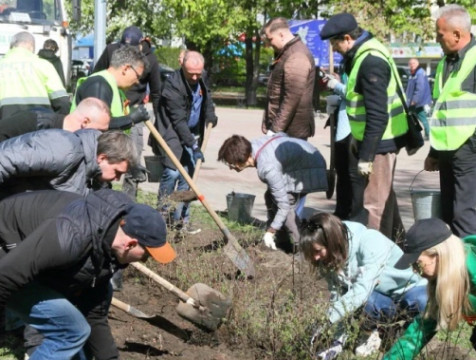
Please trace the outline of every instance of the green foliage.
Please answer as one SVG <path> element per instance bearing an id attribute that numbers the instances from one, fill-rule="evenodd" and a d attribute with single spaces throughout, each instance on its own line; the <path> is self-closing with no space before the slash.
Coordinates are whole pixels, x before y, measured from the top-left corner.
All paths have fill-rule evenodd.
<path id="1" fill-rule="evenodd" d="M 155 53 L 157 57 L 160 64 L 169 66 L 170 67 L 174 69 L 179 67 L 178 58 L 181 49 L 172 47 L 163 46 L 156 49 Z"/>

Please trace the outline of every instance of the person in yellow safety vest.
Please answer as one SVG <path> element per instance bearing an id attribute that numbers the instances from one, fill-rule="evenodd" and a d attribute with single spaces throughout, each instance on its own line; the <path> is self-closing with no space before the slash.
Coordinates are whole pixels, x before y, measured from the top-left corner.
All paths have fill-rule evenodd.
<path id="1" fill-rule="evenodd" d="M 26 31 L 22 31 L 13 36 L 10 45 L 10 49 L 0 61 L 0 120 L 10 116 L 19 111 L 37 108 L 44 108 L 51 109 L 61 114 L 68 114 L 70 106 L 69 97 L 57 72 L 52 64 L 34 54 L 35 50 L 35 40 L 32 34 Z"/>
<path id="2" fill-rule="evenodd" d="M 460 237 L 476 234 L 476 189 L 474 185 L 476 174 L 476 41 L 471 33 L 471 17 L 463 7 L 456 5 L 448 5 L 440 9 L 436 24 L 436 37 L 445 55 L 438 65 L 434 84 L 433 95 L 435 102 L 433 112 L 430 121 L 430 140 L 431 148 L 428 156 L 425 160 L 424 169 L 428 171 L 440 171 L 441 201 L 442 219 L 451 226 L 453 233 Z"/>
<path id="3" fill-rule="evenodd" d="M 72 102 L 71 111 L 74 110 L 79 102 L 85 98 L 94 97 L 103 100 L 110 108 L 112 116 L 110 126 L 116 129 L 127 129 L 135 124 L 149 119 L 149 115 L 144 105 L 140 105 L 134 112 L 130 113 L 129 107 L 129 103 L 124 93 L 125 90 L 138 83 L 145 69 L 148 65 L 147 60 L 137 48 L 132 46 L 125 46 L 116 50 L 112 56 L 110 65 L 108 69 L 93 74 L 86 78 L 82 78 L 78 80 L 78 86 Z"/>
<path id="4" fill-rule="evenodd" d="M 359 27 L 353 15 L 345 12 L 332 16 L 321 31 L 321 38 L 325 40 L 329 39 L 333 48 L 344 56 L 344 70 L 348 77 L 346 96 L 347 111 L 350 123 L 353 142 L 350 170 L 353 192 L 352 208 L 350 220 L 358 221 L 371 228 L 378 230 L 395 241 L 404 232 L 393 187 L 393 181 L 397 152 L 406 145 L 405 137 L 408 127 L 402 102 L 397 92 L 397 86 L 401 86 L 395 64 L 387 48 L 369 33 Z"/>

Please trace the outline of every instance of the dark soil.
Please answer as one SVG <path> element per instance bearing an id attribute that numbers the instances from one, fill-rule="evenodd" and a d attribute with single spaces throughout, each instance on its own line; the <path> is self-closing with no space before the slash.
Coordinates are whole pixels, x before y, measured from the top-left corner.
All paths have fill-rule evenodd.
<path id="1" fill-rule="evenodd" d="M 122 358 L 126 360 L 153 359 L 160 360 L 183 359 L 206 360 L 242 360 L 267 359 L 271 360 L 312 359 L 307 351 L 309 335 L 306 327 L 315 320 L 315 314 L 311 313 L 312 308 L 326 303 L 328 298 L 325 284 L 311 276 L 307 265 L 289 253 L 264 249 L 259 242 L 262 232 L 250 227 L 232 232 L 254 262 L 257 276 L 253 279 L 244 279 L 223 252 L 223 236 L 213 223 L 201 226 L 203 230 L 199 234 L 183 236 L 176 232 L 169 232 L 169 240 L 173 244 L 179 256 L 174 262 L 165 266 L 149 261 L 145 265 L 185 291 L 194 284 L 202 282 L 232 298 L 233 305 L 222 326 L 213 332 L 200 328 L 177 314 L 176 307 L 179 301 L 177 297 L 130 266 L 125 271 L 122 291 L 113 293 L 115 297 L 153 317 L 147 320 L 136 318 L 117 308 L 111 307 L 109 319 L 111 328 Z M 466 360 L 474 359 L 474 351 L 453 346 L 434 340 L 424 352 L 425 359 Z M 20 340 L 0 338 L 0 347 L 20 348 Z M 0 359 L 24 359 L 21 355 L 0 355 Z M 356 359 L 352 352 L 347 352 L 338 359 Z M 380 356 L 373 356 L 368 359 L 376 359 Z M 325 311 L 320 316 L 325 319 Z"/>

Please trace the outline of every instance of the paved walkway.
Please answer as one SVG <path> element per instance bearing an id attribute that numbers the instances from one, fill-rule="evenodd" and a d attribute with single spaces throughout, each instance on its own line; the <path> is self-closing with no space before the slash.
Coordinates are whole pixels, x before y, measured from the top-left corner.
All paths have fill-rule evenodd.
<path id="1" fill-rule="evenodd" d="M 213 130 L 205 154 L 206 161 L 201 168 L 197 185 L 215 211 L 226 210 L 226 195 L 232 191 L 256 195 L 252 216 L 265 221 L 266 213 L 263 196 L 266 187 L 257 177 L 255 169 L 249 168 L 240 173 L 230 170 L 223 164 L 216 161 L 219 148 L 225 139 L 234 134 L 239 134 L 251 139 L 261 136 L 261 128 L 262 110 L 253 110 L 233 108 L 217 107 L 218 124 Z M 429 149 L 428 143 L 414 155 L 409 158 L 403 148 L 398 157 L 395 178 L 395 187 L 403 221 L 407 229 L 413 222 L 413 215 L 410 194 L 410 186 L 414 189 L 433 189 L 439 187 L 438 173 L 421 172 L 412 184 L 413 180 L 423 167 L 423 163 Z M 316 116 L 316 135 L 309 141 L 319 149 L 328 162 L 330 150 L 329 128 L 323 129 L 326 119 L 326 115 Z M 333 199 L 327 201 L 325 193 L 314 193 L 307 196 L 306 209 L 306 216 L 316 211 L 333 211 L 335 204 L 335 194 Z M 157 193 L 158 183 L 142 183 L 140 189 Z M 144 155 L 152 154 L 150 148 L 146 145 Z M 147 145 L 148 132 L 146 128 L 143 142 Z"/>

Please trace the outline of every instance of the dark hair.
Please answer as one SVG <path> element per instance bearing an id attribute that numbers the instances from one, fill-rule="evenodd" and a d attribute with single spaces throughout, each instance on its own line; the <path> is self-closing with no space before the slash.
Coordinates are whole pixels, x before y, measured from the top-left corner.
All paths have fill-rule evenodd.
<path id="1" fill-rule="evenodd" d="M 319 267 L 322 263 L 328 270 L 335 271 L 342 270 L 347 260 L 349 243 L 348 238 L 348 230 L 344 223 L 337 217 L 328 213 L 316 213 L 307 220 L 303 220 L 300 231 L 300 244 L 301 250 L 305 258 L 314 266 Z M 325 247 L 327 252 L 326 259 L 317 263 L 313 260 L 313 244 L 316 243 Z"/>
<path id="2" fill-rule="evenodd" d="M 263 27 L 261 31 L 261 35 L 264 35 L 266 30 L 269 30 L 269 33 L 273 33 L 275 31 L 279 29 L 289 29 L 289 25 L 287 19 L 283 17 L 277 17 L 269 20 Z"/>
<path id="3" fill-rule="evenodd" d="M 47 39 L 44 43 L 43 45 L 43 49 L 51 50 L 52 51 L 56 53 L 57 52 L 59 48 L 57 43 L 55 40 L 51 39 Z"/>
<path id="4" fill-rule="evenodd" d="M 104 154 L 107 156 L 109 163 L 114 164 L 119 163 L 126 160 L 130 167 L 134 167 L 138 163 L 136 146 L 130 136 L 120 131 L 108 131 L 98 136 L 97 155 Z"/>
<path id="5" fill-rule="evenodd" d="M 131 65 L 135 67 L 140 66 L 144 66 L 144 73 L 148 69 L 149 63 L 147 59 L 139 49 L 138 47 L 129 45 L 125 45 L 116 49 L 112 54 L 110 62 L 110 66 L 114 68 L 119 68 L 124 65 Z"/>
<path id="6" fill-rule="evenodd" d="M 363 33 L 363 29 L 359 27 L 356 28 L 348 33 L 347 34 L 348 35 L 354 40 L 358 39 L 362 34 Z M 339 40 L 344 40 L 344 37 L 346 34 L 341 34 L 343 35 L 338 35 L 332 38 L 332 39 Z"/>
<path id="7" fill-rule="evenodd" d="M 244 164 L 252 153 L 252 149 L 250 141 L 244 137 L 240 135 L 234 135 L 229 138 L 225 140 L 219 151 L 218 156 L 218 161 L 224 162 L 228 164 Z"/>

